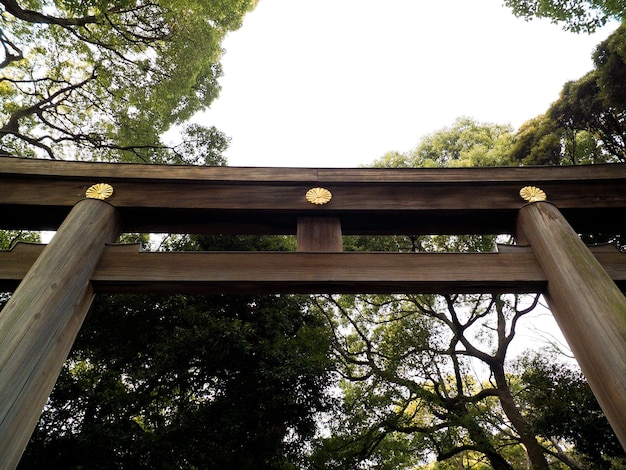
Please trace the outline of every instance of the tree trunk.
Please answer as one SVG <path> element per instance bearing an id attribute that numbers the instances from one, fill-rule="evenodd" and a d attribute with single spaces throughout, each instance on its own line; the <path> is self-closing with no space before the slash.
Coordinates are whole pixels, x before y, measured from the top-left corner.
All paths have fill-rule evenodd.
<path id="1" fill-rule="evenodd" d="M 447 408 L 451 415 L 455 417 L 453 421 L 458 420 L 458 424 L 464 427 L 468 432 L 469 436 L 473 442 L 475 450 L 480 452 L 486 456 L 494 470 L 513 470 L 513 468 L 497 451 L 493 446 L 491 438 L 473 417 L 469 417 L 469 412 L 467 408 L 467 404 L 462 402 L 453 401 L 447 403 Z"/>
<path id="2" fill-rule="evenodd" d="M 493 447 L 489 438 L 481 427 L 476 424 L 475 425 L 467 427 L 467 429 L 471 438 L 480 449 L 480 450 L 488 459 L 494 470 L 513 470 L 513 468 Z"/>
<path id="3" fill-rule="evenodd" d="M 499 399 L 504 412 L 507 417 L 519 435 L 521 442 L 525 447 L 532 466 L 532 470 L 548 470 L 549 467 L 543 450 L 535 438 L 528 429 L 526 421 L 520 412 L 516 404 L 507 382 L 503 367 L 497 368 L 492 367 L 492 369 L 499 393 Z"/>

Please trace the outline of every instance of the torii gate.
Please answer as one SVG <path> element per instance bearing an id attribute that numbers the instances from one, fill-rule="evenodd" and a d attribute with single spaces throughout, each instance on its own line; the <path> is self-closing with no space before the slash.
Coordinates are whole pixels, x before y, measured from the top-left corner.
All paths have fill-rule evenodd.
<path id="1" fill-rule="evenodd" d="M 350 293 L 543 292 L 557 321 L 622 445 L 626 448 L 626 300 L 619 288 L 626 289 L 626 254 L 613 250 L 590 251 L 576 233 L 596 232 L 626 233 L 626 164 L 559 167 L 424 169 L 321 169 L 198 167 L 49 161 L 0 157 L 0 229 L 58 230 L 48 246 L 21 245 L 0 254 L 0 287 L 6 290 L 19 286 L 0 314 L 0 469 L 15 469 L 96 292 Z M 297 234 L 297 253 L 257 252 L 148 253 L 135 247 L 106 245 L 124 232 L 232 233 L 245 234 Z M 520 246 L 496 253 L 342 253 L 341 234 L 515 234 Z"/>

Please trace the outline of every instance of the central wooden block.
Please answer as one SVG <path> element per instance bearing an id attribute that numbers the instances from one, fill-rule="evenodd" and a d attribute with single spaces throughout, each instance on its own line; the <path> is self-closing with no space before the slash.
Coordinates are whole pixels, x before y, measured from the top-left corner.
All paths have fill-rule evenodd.
<path id="1" fill-rule="evenodd" d="M 343 252 L 341 223 L 339 218 L 333 217 L 299 217 L 297 220 L 297 252 Z"/>

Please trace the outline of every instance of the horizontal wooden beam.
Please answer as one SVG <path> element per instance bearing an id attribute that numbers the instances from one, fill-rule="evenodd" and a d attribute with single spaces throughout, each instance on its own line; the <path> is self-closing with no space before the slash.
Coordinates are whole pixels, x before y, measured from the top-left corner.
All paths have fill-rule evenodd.
<path id="1" fill-rule="evenodd" d="M 523 204 L 518 191 L 525 185 L 539 186 L 547 193 L 550 201 L 557 205 L 573 227 L 581 233 L 594 231 L 619 232 L 626 230 L 626 164 L 555 167 L 417 169 L 384 169 L 378 168 L 334 169 L 197 167 L 73 162 L 21 159 L 0 157 L 0 196 L 1 228 L 54 230 L 90 185 L 102 182 L 110 183 L 116 191 L 108 201 L 118 209 L 126 232 L 245 233 L 266 233 L 295 234 L 298 217 L 339 217 L 343 234 L 430 234 L 513 233 L 518 210 Z M 305 199 L 306 191 L 319 185 L 331 191 L 333 197 L 326 205 L 313 205 Z"/>
<path id="2" fill-rule="evenodd" d="M 626 177 L 626 165 L 619 164 L 563 166 L 454 168 L 315 168 L 196 166 L 92 162 L 83 162 L 7 157 L 0 157 L 0 174 L 28 177 L 63 178 L 89 178 L 100 177 L 117 180 L 183 181 L 284 183 L 321 181 L 342 183 L 346 182 L 361 183 L 383 182 L 390 183 L 413 183 L 417 181 L 432 184 L 444 183 L 517 182 L 523 183 L 531 179 L 538 181 L 580 181 L 582 175 L 587 175 L 584 179 L 592 179 L 602 182 Z"/>
<path id="3" fill-rule="evenodd" d="M 491 253 L 369 253 L 355 252 L 333 253 L 259 252 L 140 252 L 137 245 L 107 246 L 91 279 L 96 292 L 105 293 L 371 293 L 453 293 L 504 292 L 511 293 L 544 292 L 547 281 L 535 257 L 528 249 L 514 248 L 507 252 Z M 15 286 L 24 275 L 42 250 L 42 245 L 19 244 L 11 251 L 0 251 L 0 287 L 7 289 Z M 613 248 L 593 253 L 620 287 L 626 288 L 626 255 Z"/>

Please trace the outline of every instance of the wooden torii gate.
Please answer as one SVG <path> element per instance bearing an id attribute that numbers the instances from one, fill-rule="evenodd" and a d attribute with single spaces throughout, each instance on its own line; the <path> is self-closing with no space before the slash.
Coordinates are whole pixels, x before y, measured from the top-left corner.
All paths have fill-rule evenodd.
<path id="1" fill-rule="evenodd" d="M 626 165 L 450 169 L 321 169 L 198 167 L 48 161 L 0 157 L 0 229 L 58 230 L 47 246 L 19 245 L 0 254 L 0 288 L 16 290 L 0 314 L 0 468 L 15 468 L 96 292 L 351 293 L 544 292 L 554 315 L 622 445 L 626 448 L 626 300 L 620 289 L 626 289 L 626 254 L 613 250 L 592 251 L 582 243 L 577 233 L 624 233 L 626 229 Z M 110 246 L 122 232 L 234 233 L 241 234 L 297 234 L 297 252 L 246 252 L 142 253 L 137 246 Z M 520 246 L 494 253 L 342 253 L 341 234 L 480 234 L 514 233 Z"/>

